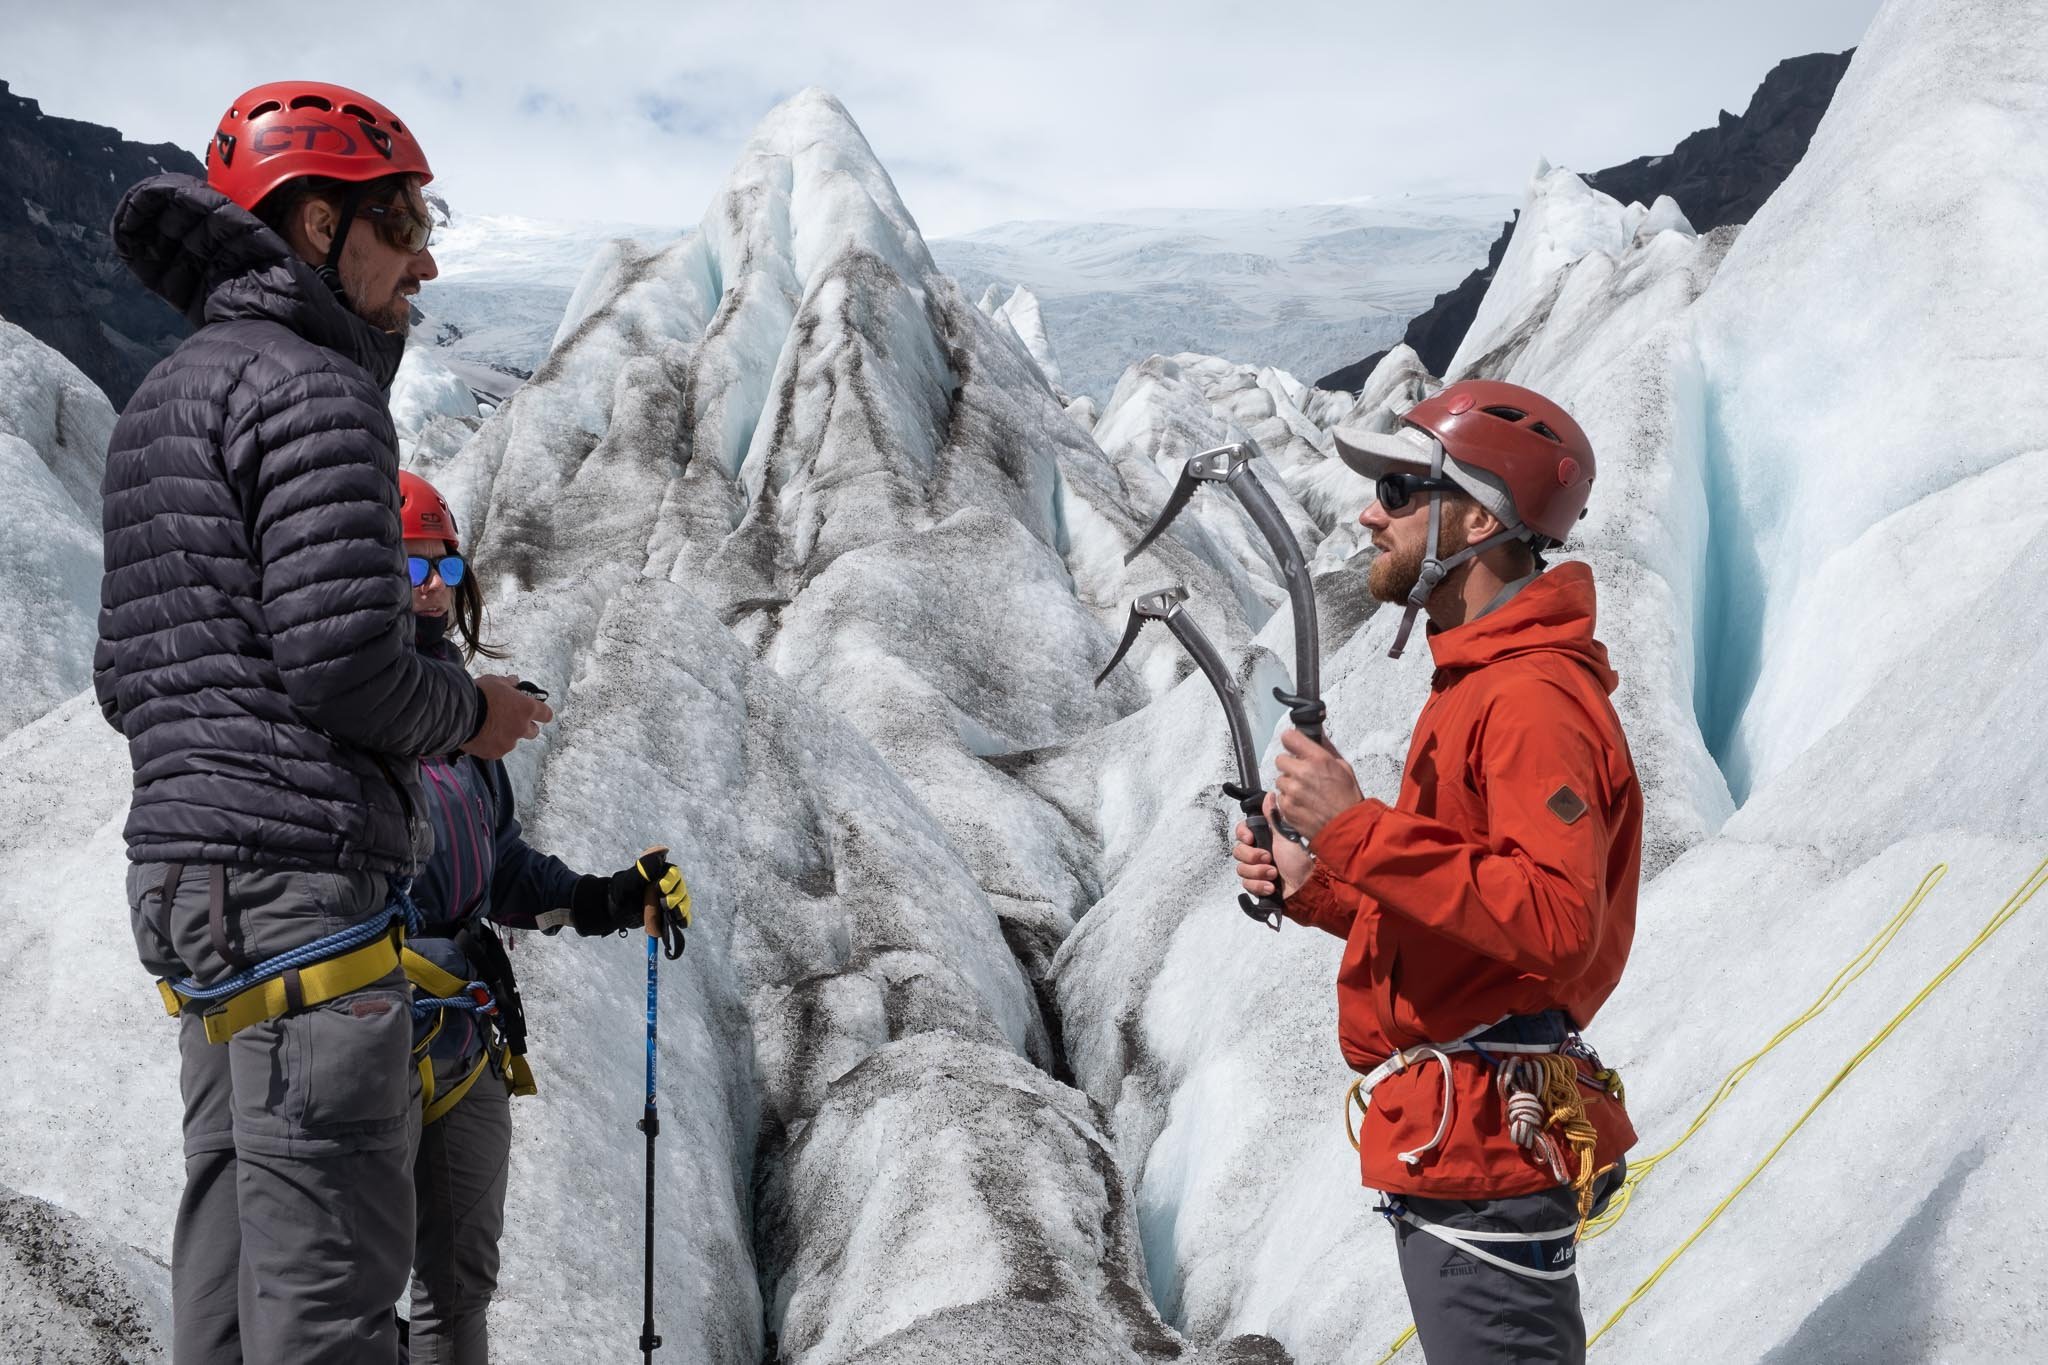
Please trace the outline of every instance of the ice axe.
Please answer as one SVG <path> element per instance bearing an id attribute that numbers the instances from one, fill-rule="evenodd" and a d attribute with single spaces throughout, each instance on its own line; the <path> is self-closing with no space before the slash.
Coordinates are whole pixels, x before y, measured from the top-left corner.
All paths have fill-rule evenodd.
<path id="1" fill-rule="evenodd" d="M 1270 853 L 1274 831 L 1262 811 L 1266 794 L 1260 785 L 1260 771 L 1241 692 L 1216 649 L 1183 606 L 1188 597 L 1186 589 L 1176 585 L 1141 595 L 1132 605 L 1127 627 L 1110 661 L 1094 681 L 1098 687 L 1123 659 L 1148 621 L 1162 620 L 1205 675 L 1223 706 L 1241 781 L 1222 785 L 1225 794 L 1240 804 L 1255 846 Z M 1237 901 L 1244 913 L 1278 931 L 1282 915 L 1279 899 L 1240 894 Z"/>
<path id="2" fill-rule="evenodd" d="M 651 1363 L 653 1352 L 662 1345 L 662 1338 L 654 1332 L 653 1299 L 655 1173 L 655 1144 L 659 1129 L 656 1059 L 659 961 L 665 951 L 670 960 L 679 959 L 686 947 L 680 911 L 665 908 L 655 877 L 649 877 L 642 922 L 646 933 L 646 1089 L 643 1115 L 638 1125 L 645 1135 L 645 1214 L 643 1304 L 643 1324 L 639 1345 L 645 1362 Z M 649 857 L 666 856 L 667 848 L 654 845 L 643 852 L 636 866 Z"/>
<path id="3" fill-rule="evenodd" d="M 1251 470 L 1252 449 L 1243 442 L 1208 449 L 1187 459 L 1180 477 L 1156 520 L 1124 558 L 1126 566 L 1170 526 L 1204 482 L 1225 484 L 1238 499 L 1279 561 L 1292 609 L 1295 650 L 1294 694 L 1275 688 L 1273 696 L 1288 707 L 1293 726 L 1316 743 L 1328 745 L 1323 732 L 1326 710 L 1320 695 L 1320 655 L 1314 591 L 1304 556 L 1281 511 Z"/>

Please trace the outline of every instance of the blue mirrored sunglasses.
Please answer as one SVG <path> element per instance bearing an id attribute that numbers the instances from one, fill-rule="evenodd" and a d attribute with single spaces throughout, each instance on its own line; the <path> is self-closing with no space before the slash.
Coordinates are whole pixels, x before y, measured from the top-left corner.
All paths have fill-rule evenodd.
<path id="1" fill-rule="evenodd" d="M 431 574 L 437 572 L 445 585 L 452 588 L 460 584 L 465 576 L 466 564 L 460 555 L 451 555 L 435 558 L 408 556 L 408 565 L 411 582 L 415 588 L 424 585 Z"/>

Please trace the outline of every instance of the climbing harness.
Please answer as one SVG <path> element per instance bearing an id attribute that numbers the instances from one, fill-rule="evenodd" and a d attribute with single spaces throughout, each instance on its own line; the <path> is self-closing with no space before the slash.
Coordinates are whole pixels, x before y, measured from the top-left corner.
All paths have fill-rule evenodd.
<path id="1" fill-rule="evenodd" d="M 379 912 L 349 927 L 261 961 L 251 962 L 232 947 L 225 930 L 225 867 L 213 865 L 209 895 L 209 931 L 216 953 L 238 970 L 213 986 L 203 986 L 192 977 L 161 979 L 156 983 L 168 1014 L 176 1018 L 195 1004 L 201 1007 L 207 1041 L 221 1044 L 246 1027 L 332 1000 L 374 984 L 398 967 L 405 934 L 418 929 L 421 916 L 409 897 L 409 879 L 393 878 L 388 902 Z M 168 864 L 160 893 L 168 907 L 186 865 L 182 863 Z"/>
<path id="2" fill-rule="evenodd" d="M 1401 1224 L 1431 1236 L 1476 1259 L 1527 1278 L 1553 1280 L 1568 1278 L 1576 1272 L 1577 1226 L 1537 1232 L 1494 1231 L 1454 1228 L 1422 1219 L 1397 1198 L 1391 1196 L 1373 1209 L 1387 1218 L 1390 1224 Z"/>
<path id="3" fill-rule="evenodd" d="M 449 972 L 409 947 L 403 951 L 403 967 L 416 992 L 411 1009 L 416 1022 L 432 1018 L 434 1023 L 413 1046 L 414 1063 L 421 1082 L 423 1124 L 431 1125 L 447 1114 L 468 1094 L 488 1067 L 494 1066 L 514 1096 L 535 1094 L 534 1080 L 523 1056 L 523 1025 L 516 1043 L 505 1023 L 517 1001 L 507 982 L 502 994 L 485 980 L 468 980 Z M 476 1060 L 459 1081 L 444 1090 L 438 1090 L 429 1049 L 442 1030 L 449 1009 L 473 1014 L 481 1039 Z"/>
<path id="4" fill-rule="evenodd" d="M 1273 829 L 1262 811 L 1266 793 L 1260 784 L 1260 770 L 1240 690 L 1213 644 L 1183 607 L 1189 595 L 1183 587 L 1174 586 L 1141 595 L 1132 606 L 1126 630 L 1115 651 L 1095 681 L 1097 687 L 1126 655 L 1146 622 L 1162 620 L 1198 665 L 1222 704 L 1239 773 L 1239 783 L 1224 783 L 1223 793 L 1238 802 L 1256 847 L 1271 852 Z M 1239 894 L 1238 905 L 1248 915 L 1278 931 L 1283 913 L 1278 897 Z"/>
<path id="5" fill-rule="evenodd" d="M 1491 1066 L 1508 1115 L 1510 1135 L 1549 1169 L 1558 1182 L 1577 1192 L 1582 1225 L 1593 1201 L 1595 1131 L 1585 1113 L 1581 1086 L 1622 1100 L 1623 1092 L 1618 1075 L 1602 1065 L 1561 1010 L 1528 1016 L 1509 1016 L 1445 1043 L 1424 1043 L 1400 1049 L 1348 1089 L 1345 1107 L 1345 1129 L 1355 1151 L 1360 1145 L 1359 1131 L 1352 1127 L 1351 1112 L 1358 1110 L 1361 1129 L 1373 1089 L 1391 1076 L 1402 1074 L 1411 1066 L 1433 1062 L 1440 1068 L 1443 1084 L 1441 1114 L 1434 1135 L 1419 1147 L 1395 1154 L 1411 1170 L 1448 1135 L 1455 1103 L 1450 1057 L 1470 1053 Z M 1555 1127 L 1564 1134 L 1564 1145 L 1549 1131 Z M 1566 1160 L 1566 1145 L 1577 1161 Z M 1581 1060 L 1590 1068 L 1590 1075 L 1580 1069 Z"/>
<path id="6" fill-rule="evenodd" d="M 1315 597 L 1311 577 L 1299 544 L 1281 511 L 1250 469 L 1257 448 L 1247 443 L 1233 443 L 1197 453 L 1185 462 L 1182 473 L 1157 519 L 1123 559 L 1128 565 L 1169 527 L 1204 481 L 1223 484 L 1233 492 L 1275 555 L 1289 594 L 1295 643 L 1294 693 L 1275 687 L 1273 697 L 1289 707 L 1292 725 L 1317 744 L 1326 744 L 1323 728 L 1327 713 L 1320 692 L 1320 650 Z"/>

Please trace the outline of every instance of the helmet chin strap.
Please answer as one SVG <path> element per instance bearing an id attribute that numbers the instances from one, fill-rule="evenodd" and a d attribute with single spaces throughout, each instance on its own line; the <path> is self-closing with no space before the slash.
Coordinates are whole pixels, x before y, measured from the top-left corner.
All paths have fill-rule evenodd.
<path id="1" fill-rule="evenodd" d="M 359 185 L 347 192 L 342 201 L 338 223 L 325 262 L 316 268 L 315 273 L 330 289 L 343 306 L 353 311 L 353 306 L 341 281 L 339 265 L 346 242 L 365 191 L 365 186 Z"/>
<path id="2" fill-rule="evenodd" d="M 1418 616 L 1431 596 L 1454 568 L 1496 546 L 1527 537 L 1522 527 L 1507 528 L 1479 542 L 1469 545 L 1445 559 L 1439 559 L 1442 494 L 1433 490 L 1429 494 L 1429 517 L 1425 556 L 1417 580 L 1406 601 L 1402 620 L 1388 657 L 1398 659 L 1403 654 Z M 1443 478 L 1444 450 L 1438 443 L 1431 464 L 1431 479 Z"/>

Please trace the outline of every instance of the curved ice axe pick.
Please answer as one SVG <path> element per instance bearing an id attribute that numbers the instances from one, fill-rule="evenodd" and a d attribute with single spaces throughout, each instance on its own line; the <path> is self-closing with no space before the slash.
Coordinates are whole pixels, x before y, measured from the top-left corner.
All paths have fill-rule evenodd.
<path id="1" fill-rule="evenodd" d="M 1187 460 L 1180 477 L 1156 521 L 1123 559 L 1127 565 L 1166 529 L 1191 500 L 1201 482 L 1219 482 L 1227 485 L 1240 501 L 1279 561 L 1292 605 L 1295 649 L 1294 695 L 1274 688 L 1274 697 L 1289 707 L 1292 725 L 1317 744 L 1327 744 L 1322 730 L 1327 711 L 1320 697 L 1318 632 L 1314 593 L 1305 558 L 1282 513 L 1251 471 L 1252 451 L 1243 443 L 1233 443 L 1198 453 Z"/>
<path id="2" fill-rule="evenodd" d="M 1223 785 L 1224 793 L 1239 803 L 1256 847 L 1271 853 L 1273 830 L 1263 812 L 1265 792 L 1260 785 L 1260 769 L 1240 691 L 1218 652 L 1191 616 L 1182 609 L 1189 595 L 1184 587 L 1174 586 L 1141 595 L 1133 604 L 1127 626 L 1113 656 L 1095 680 L 1097 687 L 1123 659 L 1147 621 L 1162 620 L 1202 671 L 1222 703 L 1241 780 Z M 1282 915 L 1279 899 L 1240 894 L 1237 901 L 1244 913 L 1278 931 Z"/>

